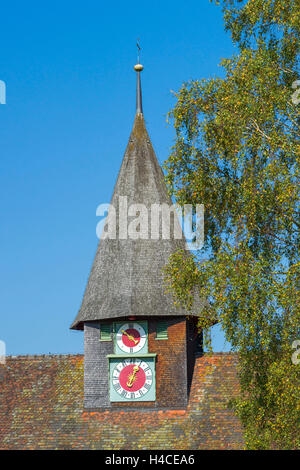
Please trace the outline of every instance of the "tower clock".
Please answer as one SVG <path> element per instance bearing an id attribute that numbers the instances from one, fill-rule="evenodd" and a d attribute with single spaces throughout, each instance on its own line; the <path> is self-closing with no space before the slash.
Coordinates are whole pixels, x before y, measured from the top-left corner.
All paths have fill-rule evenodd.
<path id="1" fill-rule="evenodd" d="M 155 401 L 155 354 L 148 354 L 143 357 L 122 358 L 120 357 L 110 357 L 110 401 L 114 402 L 129 401 Z"/>
<path id="2" fill-rule="evenodd" d="M 147 322 L 124 322 L 115 325 L 116 336 L 115 347 L 115 352 L 121 354 L 125 353 L 130 354 L 135 354 L 144 352 L 148 352 L 148 333 Z"/>
<path id="3" fill-rule="evenodd" d="M 155 355 L 148 352 L 148 325 L 147 321 L 131 322 L 133 321 L 126 321 L 114 324 L 114 348 L 115 354 L 111 354 L 107 356 L 109 360 L 109 372 L 110 402 L 133 401 L 155 401 Z"/>

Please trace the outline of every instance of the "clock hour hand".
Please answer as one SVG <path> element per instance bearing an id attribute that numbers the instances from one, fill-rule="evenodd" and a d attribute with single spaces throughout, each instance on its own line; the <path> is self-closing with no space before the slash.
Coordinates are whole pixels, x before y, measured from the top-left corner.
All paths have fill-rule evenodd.
<path id="1" fill-rule="evenodd" d="M 133 384 L 136 379 L 136 374 L 139 370 L 139 365 L 138 367 L 137 365 L 133 367 L 133 371 L 132 374 L 129 374 L 127 384 L 126 382 L 127 387 L 131 388 Z"/>
<path id="2" fill-rule="evenodd" d="M 128 338 L 128 339 L 132 341 L 136 344 L 138 343 L 138 339 L 137 341 L 132 335 L 128 334 L 125 330 L 121 329 L 121 332 L 125 334 Z"/>

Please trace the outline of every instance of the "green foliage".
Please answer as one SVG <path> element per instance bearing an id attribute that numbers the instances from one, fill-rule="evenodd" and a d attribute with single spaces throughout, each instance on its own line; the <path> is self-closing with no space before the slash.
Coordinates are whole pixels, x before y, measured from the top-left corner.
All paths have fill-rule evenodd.
<path id="1" fill-rule="evenodd" d="M 176 132 L 176 142 L 166 163 L 167 175 L 166 179 L 171 193 L 179 204 L 205 204 L 205 242 L 204 253 L 192 260 L 181 252 L 173 254 L 165 272 L 166 284 L 178 300 L 189 308 L 195 288 L 211 305 L 199 322 L 200 327 L 206 327 L 216 318 L 220 321 L 227 339 L 239 353 L 241 393 L 239 399 L 232 404 L 245 425 L 247 446 L 251 448 L 300 448 L 300 365 L 291 364 L 292 340 L 300 339 L 299 282 L 300 267 L 299 252 L 299 165 L 300 161 L 299 116 L 300 104 L 292 100 L 293 91 L 292 84 L 298 77 L 300 15 L 298 2 L 291 0 L 250 0 L 246 1 L 222 0 L 225 26 L 240 50 L 236 56 L 222 61 L 226 78 L 203 79 L 185 83 L 176 95 L 177 101 L 168 118 L 173 120 Z"/>

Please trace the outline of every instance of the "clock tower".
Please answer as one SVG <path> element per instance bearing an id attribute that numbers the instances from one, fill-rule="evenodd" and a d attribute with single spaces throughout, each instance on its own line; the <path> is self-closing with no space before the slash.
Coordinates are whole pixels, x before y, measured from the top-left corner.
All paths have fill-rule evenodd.
<path id="1" fill-rule="evenodd" d="M 187 406 L 195 355 L 202 351 L 202 334 L 197 327 L 197 316 L 204 307 L 204 303 L 198 300 L 190 311 L 175 306 L 172 296 L 166 293 L 163 282 L 163 269 L 172 253 L 186 248 L 186 242 L 175 213 L 171 218 L 169 237 L 161 228 L 153 234 L 151 218 L 153 208 L 169 208 L 173 205 L 164 182 L 164 176 L 156 157 L 146 128 L 143 113 L 140 75 L 144 67 L 138 63 L 134 68 L 137 74 L 137 92 L 135 120 L 116 183 L 102 236 L 99 243 L 79 312 L 70 328 L 84 331 L 84 408 L 102 410 L 142 408 L 155 409 L 181 409 Z M 163 209 L 158 215 L 163 224 Z M 111 221 L 113 229 L 110 233 L 107 228 Z M 141 222 L 141 213 L 145 216 Z"/>

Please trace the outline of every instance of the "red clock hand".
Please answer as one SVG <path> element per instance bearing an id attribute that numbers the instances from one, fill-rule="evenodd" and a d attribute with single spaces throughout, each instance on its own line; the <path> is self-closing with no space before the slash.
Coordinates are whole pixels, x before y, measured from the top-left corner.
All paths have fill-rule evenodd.
<path id="1" fill-rule="evenodd" d="M 128 339 L 132 341 L 136 344 L 138 343 L 138 339 L 137 341 L 132 335 L 128 334 L 125 330 L 121 329 L 121 330 L 128 338 Z"/>

